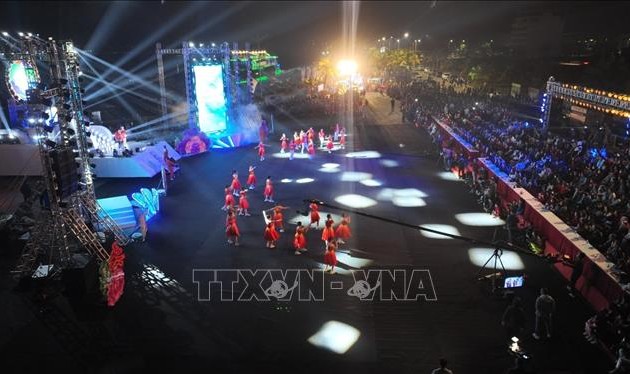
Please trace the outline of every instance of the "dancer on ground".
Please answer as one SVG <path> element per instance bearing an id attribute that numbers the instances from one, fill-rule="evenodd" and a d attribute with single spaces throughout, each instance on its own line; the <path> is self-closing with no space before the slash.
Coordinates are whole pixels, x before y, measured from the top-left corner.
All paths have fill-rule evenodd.
<path id="1" fill-rule="evenodd" d="M 339 139 L 341 149 L 345 149 L 346 139 L 346 137 L 345 128 L 342 128 L 340 134 L 339 133 L 340 141 Z"/>
<path id="2" fill-rule="evenodd" d="M 228 185 L 226 185 L 224 190 L 225 194 L 225 201 L 224 205 L 221 209 L 225 211 L 228 210 L 233 209 L 234 205 L 234 198 L 232 194 L 231 187 Z"/>
<path id="3" fill-rule="evenodd" d="M 258 149 L 258 154 L 260 158 L 260 161 L 264 161 L 265 157 L 265 144 L 261 142 L 260 142 L 258 146 L 255 147 L 255 149 Z"/>
<path id="4" fill-rule="evenodd" d="M 314 223 L 316 223 L 316 227 L 319 228 L 320 217 L 319 212 L 319 205 L 313 202 L 309 205 L 310 213 L 310 222 L 309 227 Z"/>
<path id="5" fill-rule="evenodd" d="M 331 214 L 327 214 L 327 218 L 325 222 L 325 226 L 322 233 L 322 239 L 325 243 L 326 248 L 327 247 L 329 243 L 334 241 L 335 237 L 335 231 L 333 227 L 334 223 Z"/>
<path id="6" fill-rule="evenodd" d="M 312 159 L 314 157 L 315 153 L 315 147 L 312 140 L 309 140 L 308 149 L 309 158 Z"/>
<path id="7" fill-rule="evenodd" d="M 307 139 L 309 143 L 314 140 L 314 131 L 312 127 L 310 127 L 307 132 Z"/>
<path id="8" fill-rule="evenodd" d="M 238 172 L 235 170 L 233 170 L 232 175 L 232 181 L 231 185 L 232 193 L 236 196 L 238 197 L 240 192 L 242 188 L 238 175 Z"/>
<path id="9" fill-rule="evenodd" d="M 237 225 L 237 218 L 232 209 L 231 208 L 228 212 L 226 219 L 226 232 L 227 240 L 228 244 L 234 244 L 235 246 L 239 246 L 239 241 L 240 233 L 239 229 Z"/>
<path id="10" fill-rule="evenodd" d="M 335 274 L 335 270 L 334 269 L 337 263 L 336 252 L 336 246 L 334 242 L 334 240 L 327 245 L 326 251 L 324 255 L 324 260 L 325 266 L 324 271 L 327 272 L 328 270 L 328 266 L 330 266 L 331 267 L 330 272 L 331 274 Z"/>
<path id="11" fill-rule="evenodd" d="M 266 243 L 266 247 L 272 249 L 276 247 L 276 243 L 279 238 L 280 238 L 280 234 L 276 231 L 274 222 L 273 221 L 271 217 L 272 216 L 267 216 L 267 221 L 269 221 L 267 224 L 265 229 L 264 236 Z"/>
<path id="12" fill-rule="evenodd" d="M 296 144 L 293 139 L 291 139 L 289 145 L 290 155 L 289 159 L 292 160 L 293 160 L 294 155 L 296 147 Z"/>
<path id="13" fill-rule="evenodd" d="M 273 220 L 275 225 L 280 233 L 283 233 L 284 231 L 282 210 L 288 209 L 288 207 L 286 207 L 278 205 L 279 206 L 274 207 L 273 210 Z"/>
<path id="14" fill-rule="evenodd" d="M 320 148 L 325 148 L 325 133 L 323 129 L 324 128 L 320 128 L 320 130 L 318 134 L 319 138 L 320 146 Z"/>
<path id="15" fill-rule="evenodd" d="M 251 216 L 248 210 L 249 206 L 249 203 L 246 196 L 247 190 L 243 189 L 240 196 L 238 214 L 241 215 L 247 216 Z"/>
<path id="16" fill-rule="evenodd" d="M 248 171 L 249 173 L 247 181 L 247 184 L 250 190 L 252 190 L 255 188 L 256 182 L 257 181 L 256 178 L 255 173 L 254 171 L 256 167 L 250 165 Z"/>
<path id="17" fill-rule="evenodd" d="M 300 147 L 301 145 L 300 153 L 304 154 L 303 153 L 307 146 L 307 138 L 306 134 L 302 129 L 300 132 Z"/>
<path id="18" fill-rule="evenodd" d="M 333 139 L 331 135 L 329 135 L 327 144 L 326 148 L 327 148 L 329 154 L 331 154 L 332 148 L 333 150 Z"/>
<path id="19" fill-rule="evenodd" d="M 301 137 L 296 131 L 294 134 L 294 140 L 296 149 L 297 151 L 300 147 L 301 149 Z"/>
<path id="20" fill-rule="evenodd" d="M 349 225 L 349 224 L 351 220 L 349 216 L 345 213 L 342 213 L 342 218 L 340 223 L 336 229 L 335 234 L 338 239 L 339 244 L 345 244 L 345 240 L 348 240 L 352 235 Z"/>
<path id="21" fill-rule="evenodd" d="M 284 154 L 287 147 L 287 141 L 288 139 L 284 133 L 283 132 L 281 139 L 280 137 L 281 145 L 281 153 Z"/>
<path id="22" fill-rule="evenodd" d="M 268 176 L 266 180 L 264 192 L 265 202 L 274 202 L 273 197 L 274 190 L 270 175 Z"/>
<path id="23" fill-rule="evenodd" d="M 294 254 L 299 255 L 303 252 L 307 251 L 306 245 L 307 245 L 305 234 L 308 230 L 308 228 L 303 226 L 301 222 L 298 222 L 297 225 L 295 234 L 294 239 L 294 246 L 295 250 Z"/>

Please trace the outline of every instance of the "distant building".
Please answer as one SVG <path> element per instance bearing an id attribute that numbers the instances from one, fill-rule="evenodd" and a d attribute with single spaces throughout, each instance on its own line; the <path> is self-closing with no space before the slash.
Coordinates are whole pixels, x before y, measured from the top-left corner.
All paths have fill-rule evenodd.
<path id="1" fill-rule="evenodd" d="M 564 33 L 562 36 L 562 55 L 565 57 L 589 57 L 598 53 L 602 47 L 605 41 L 603 37 L 592 33 L 576 32 L 572 33 Z"/>
<path id="2" fill-rule="evenodd" d="M 561 54 L 562 38 L 562 33 L 564 25 L 564 19 L 547 12 L 540 14 L 533 14 L 523 15 L 515 18 L 512 24 L 508 45 L 514 54 L 524 57 L 532 58 L 543 57 L 554 57 Z"/>

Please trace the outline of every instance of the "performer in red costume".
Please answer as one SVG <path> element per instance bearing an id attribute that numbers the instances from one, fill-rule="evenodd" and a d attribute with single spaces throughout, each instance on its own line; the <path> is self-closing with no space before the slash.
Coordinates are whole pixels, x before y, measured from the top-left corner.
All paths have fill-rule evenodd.
<path id="1" fill-rule="evenodd" d="M 283 215 L 282 210 L 288 209 L 288 207 L 281 206 L 277 206 L 272 210 L 274 211 L 273 218 L 274 223 L 280 233 L 284 232 L 283 219 Z"/>
<path id="2" fill-rule="evenodd" d="M 312 159 L 315 154 L 315 147 L 312 140 L 309 140 L 308 146 L 308 150 L 309 158 Z"/>
<path id="3" fill-rule="evenodd" d="M 309 228 L 315 222 L 318 229 L 320 220 L 319 209 L 319 205 L 315 203 L 311 203 L 309 206 L 310 212 L 310 221 Z"/>
<path id="4" fill-rule="evenodd" d="M 266 247 L 272 249 L 276 247 L 276 243 L 279 238 L 280 238 L 280 234 L 276 231 L 274 222 L 271 218 L 271 216 L 267 216 L 267 217 L 270 222 L 266 224 L 266 228 L 264 233 L 264 237 L 266 242 Z"/>
<path id="5" fill-rule="evenodd" d="M 340 223 L 336 229 L 335 234 L 338 239 L 338 243 L 345 244 L 345 240 L 348 240 L 352 235 L 349 225 L 349 224 L 351 220 L 349 216 L 345 213 L 342 213 L 342 218 Z"/>
<path id="6" fill-rule="evenodd" d="M 233 209 L 234 203 L 234 198 L 232 195 L 231 187 L 227 184 L 225 187 L 225 203 L 223 207 L 221 209 L 225 211 L 228 210 Z"/>
<path id="7" fill-rule="evenodd" d="M 266 182 L 264 192 L 265 202 L 274 202 L 273 197 L 274 190 L 270 175 L 266 178 Z"/>
<path id="8" fill-rule="evenodd" d="M 323 129 L 324 128 L 320 128 L 319 135 L 318 133 L 320 144 L 320 148 L 325 148 L 325 133 Z"/>
<path id="9" fill-rule="evenodd" d="M 295 250 L 294 254 L 299 255 L 303 252 L 307 251 L 306 245 L 307 245 L 305 234 L 308 230 L 308 228 L 303 227 L 301 222 L 297 223 L 296 231 L 294 237 L 294 242 L 293 242 Z"/>
<path id="10" fill-rule="evenodd" d="M 251 216 L 248 210 L 249 206 L 249 203 L 246 196 L 247 190 L 243 189 L 241 192 L 239 200 L 239 205 L 238 214 L 241 215 L 247 216 Z"/>
<path id="11" fill-rule="evenodd" d="M 335 230 L 333 229 L 334 221 L 333 222 L 332 217 L 329 213 L 325 222 L 325 226 L 322 233 L 322 239 L 325 243 L 326 247 L 328 246 L 329 242 L 330 242 L 334 241 L 335 235 Z"/>
<path id="12" fill-rule="evenodd" d="M 281 153 L 285 153 L 286 149 L 287 149 L 288 139 L 284 133 L 283 132 L 281 139 L 280 137 L 281 145 Z"/>
<path id="13" fill-rule="evenodd" d="M 230 209 L 226 218 L 226 230 L 227 242 L 230 244 L 234 244 L 235 246 L 239 246 L 239 241 L 240 233 L 239 229 L 237 225 L 237 219 L 232 209 Z"/>
<path id="14" fill-rule="evenodd" d="M 334 269 L 337 263 L 336 252 L 336 246 L 334 242 L 330 242 L 327 246 L 326 251 L 324 256 L 324 260 L 325 266 L 324 271 L 327 273 L 329 265 L 331 268 L 330 273 L 332 274 L 336 273 Z"/>
<path id="15" fill-rule="evenodd" d="M 342 128 L 339 135 L 340 137 L 340 148 L 345 150 L 346 138 L 345 128 Z"/>
<path id="16" fill-rule="evenodd" d="M 294 155 L 296 147 L 296 142 L 295 144 L 294 140 L 291 140 L 289 144 L 290 154 L 289 160 L 293 160 Z"/>
<path id="17" fill-rule="evenodd" d="M 256 167 L 250 165 L 249 168 L 249 173 L 247 181 L 247 184 L 250 190 L 252 190 L 255 188 L 256 182 L 257 181 L 256 178 L 255 173 L 254 171 Z"/>
<path id="18" fill-rule="evenodd" d="M 167 169 L 169 174 L 169 178 L 171 181 L 174 180 L 174 170 L 176 163 L 169 155 L 166 146 L 164 146 L 163 153 L 163 160 Z"/>
<path id="19" fill-rule="evenodd" d="M 333 149 L 333 139 L 331 135 L 329 135 L 326 147 L 328 151 L 329 155 L 330 154 L 332 149 Z"/>
<path id="20" fill-rule="evenodd" d="M 239 195 L 239 191 L 241 191 L 242 187 L 240 181 L 238 177 L 238 172 L 235 170 L 233 170 L 232 177 L 231 189 L 233 194 L 238 197 Z"/>
<path id="21" fill-rule="evenodd" d="M 254 148 L 258 149 L 258 154 L 260 158 L 260 161 L 264 161 L 265 157 L 265 147 L 264 143 L 260 142 L 258 146 Z"/>

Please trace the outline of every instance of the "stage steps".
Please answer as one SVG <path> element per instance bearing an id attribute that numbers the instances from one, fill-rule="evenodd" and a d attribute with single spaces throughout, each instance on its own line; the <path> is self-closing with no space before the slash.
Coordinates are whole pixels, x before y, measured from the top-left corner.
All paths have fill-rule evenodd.
<path id="1" fill-rule="evenodd" d="M 130 235 L 133 232 L 137 225 L 136 217 L 133 210 L 130 200 L 125 196 L 117 196 L 114 197 L 99 199 L 97 201 L 101 207 L 116 223 L 126 235 Z"/>

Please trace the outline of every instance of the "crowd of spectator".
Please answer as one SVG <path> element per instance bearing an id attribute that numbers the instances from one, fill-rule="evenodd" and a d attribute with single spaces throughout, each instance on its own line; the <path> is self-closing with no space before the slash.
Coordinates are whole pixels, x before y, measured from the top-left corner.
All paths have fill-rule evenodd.
<path id="1" fill-rule="evenodd" d="M 630 145 L 627 140 L 621 140 L 611 147 L 605 145 L 609 142 L 600 128 L 576 129 L 567 133 L 553 132 L 543 128 L 537 120 L 518 120 L 506 104 L 475 93 L 458 94 L 451 90 L 442 90 L 421 81 L 409 85 L 401 99 L 406 120 L 428 126 L 432 124 L 432 117 L 436 117 L 445 122 L 460 136 L 507 174 L 515 182 L 538 198 L 548 209 L 556 214 L 626 273 L 630 273 L 630 224 L 628 220 L 630 209 Z"/>

